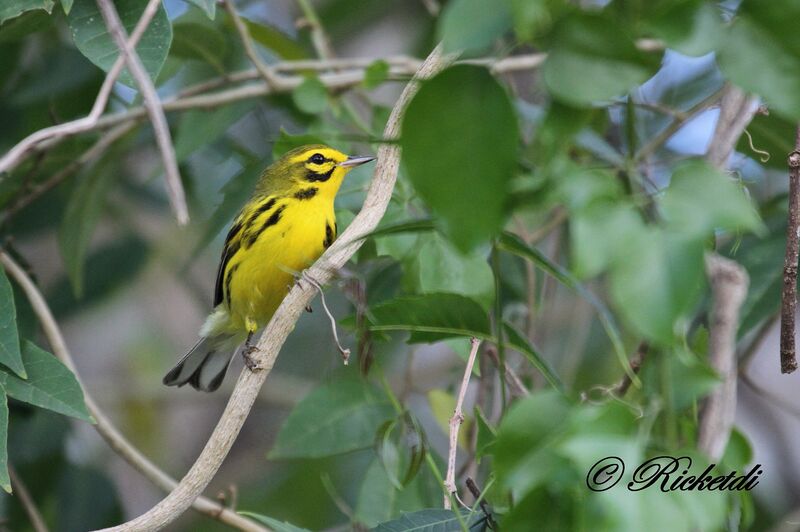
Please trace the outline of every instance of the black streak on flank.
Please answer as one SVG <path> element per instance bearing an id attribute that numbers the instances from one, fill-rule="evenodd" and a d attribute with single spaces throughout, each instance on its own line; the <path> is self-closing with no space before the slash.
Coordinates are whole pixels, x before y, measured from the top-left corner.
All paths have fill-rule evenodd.
<path id="1" fill-rule="evenodd" d="M 223 251 L 215 285 L 214 302 L 214 306 L 220 305 L 223 299 L 223 278 L 227 265 L 231 259 L 237 252 L 240 249 L 241 239 L 235 238 L 242 229 L 242 224 L 238 221 L 230 230 L 227 236 Z"/>
<path id="2" fill-rule="evenodd" d="M 330 179 L 335 168 L 335 166 L 328 171 L 323 173 L 319 173 L 312 171 L 314 170 L 309 170 L 306 176 L 306 180 L 312 182 L 324 182 Z"/>
<path id="3" fill-rule="evenodd" d="M 326 224 L 326 234 L 325 239 L 323 243 L 324 248 L 328 248 L 332 243 L 335 237 L 334 232 L 330 225 L 331 224 Z"/>
<path id="4" fill-rule="evenodd" d="M 311 187 L 313 188 L 304 189 L 299 191 L 294 194 L 294 198 L 301 200 L 307 200 L 313 198 L 317 194 L 318 188 Z"/>
<path id="5" fill-rule="evenodd" d="M 260 215 L 270 210 L 274 206 L 276 202 L 276 198 L 270 198 L 269 200 L 261 204 L 253 213 L 249 218 L 246 224 L 249 229 Z"/>
<path id="6" fill-rule="evenodd" d="M 228 308 L 231 309 L 231 285 L 232 277 L 235 272 L 238 268 L 240 264 L 236 264 L 231 267 L 227 273 L 225 281 L 225 294 L 227 302 Z"/>
<path id="7" fill-rule="evenodd" d="M 286 206 L 282 204 L 282 206 L 275 210 L 269 218 L 265 221 L 261 227 L 256 233 L 252 234 L 247 237 L 246 247 L 252 246 L 257 240 L 264 231 L 271 226 L 276 225 L 279 221 L 284 210 Z"/>

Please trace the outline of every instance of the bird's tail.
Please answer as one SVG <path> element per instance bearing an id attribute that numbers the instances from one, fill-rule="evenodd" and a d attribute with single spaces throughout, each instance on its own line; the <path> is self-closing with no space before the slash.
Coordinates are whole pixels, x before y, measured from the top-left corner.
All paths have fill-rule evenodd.
<path id="1" fill-rule="evenodd" d="M 164 384 L 170 386 L 182 386 L 188 383 L 196 389 L 211 392 L 215 391 L 220 385 L 227 371 L 230 362 L 235 351 L 235 347 L 231 349 L 217 338 L 211 337 L 203 337 L 187 354 L 183 356 L 174 368 L 169 371 L 163 379 Z"/>

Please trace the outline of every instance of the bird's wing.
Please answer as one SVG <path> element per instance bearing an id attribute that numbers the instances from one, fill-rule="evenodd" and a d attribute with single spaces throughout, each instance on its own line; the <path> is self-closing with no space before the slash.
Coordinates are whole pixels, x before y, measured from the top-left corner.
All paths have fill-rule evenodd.
<path id="1" fill-rule="evenodd" d="M 239 249 L 240 245 L 242 228 L 243 228 L 243 215 L 240 215 L 235 222 L 227 234 L 220 261 L 216 278 L 215 289 L 213 302 L 214 308 L 224 301 L 224 281 L 226 269 L 229 262 Z"/>

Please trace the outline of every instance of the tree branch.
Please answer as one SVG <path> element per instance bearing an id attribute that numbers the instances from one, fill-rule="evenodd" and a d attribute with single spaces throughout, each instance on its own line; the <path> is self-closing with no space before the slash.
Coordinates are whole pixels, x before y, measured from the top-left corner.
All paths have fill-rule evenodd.
<path id="1" fill-rule="evenodd" d="M 226 407 L 215 429 L 199 457 L 175 489 L 153 508 L 138 518 L 107 530 L 122 531 L 159 530 L 173 521 L 185 511 L 213 478 L 228 453 L 242 426 L 287 337 L 315 293 L 315 289 L 303 283 L 296 283 L 279 307 L 260 338 L 256 350 L 251 356 L 262 370 L 254 372 L 246 368 L 241 373 Z M 375 172 L 362 209 L 345 231 L 306 273 L 323 284 L 331 279 L 334 272 L 342 267 L 363 244 L 361 236 L 370 232 L 377 226 L 390 201 L 399 166 L 400 149 L 393 143 L 380 145 Z M 398 139 L 402 114 L 417 89 L 417 84 L 412 81 L 406 87 L 391 112 L 384 133 L 387 139 Z M 441 69 L 453 59 L 443 58 L 438 46 L 430 54 L 417 73 L 414 79 L 425 79 Z"/>
<path id="2" fill-rule="evenodd" d="M 28 136 L 10 150 L 0 160 L 0 174 L 10 171 L 20 163 L 28 152 L 45 140 L 63 138 L 94 129 L 108 101 L 113 87 L 125 64 L 125 55 L 121 53 L 107 74 L 99 91 L 89 115 L 80 119 L 39 130 Z M 136 46 L 161 4 L 161 0 L 150 0 L 129 39 L 130 46 Z"/>
<path id="3" fill-rule="evenodd" d="M 736 338 L 739 322 L 739 311 L 747 293 L 748 276 L 745 270 L 736 262 L 717 255 L 707 255 L 706 260 L 706 270 L 711 286 L 713 306 L 709 322 L 709 362 L 722 378 L 723 382 L 706 398 L 700 418 L 698 430 L 698 447 L 714 460 L 718 460 L 722 456 L 728 441 L 733 423 L 736 406 L 736 386 L 737 368 L 735 354 Z"/>
<path id="4" fill-rule="evenodd" d="M 457 487 L 455 483 L 455 470 L 458 442 L 458 437 L 459 429 L 464 419 L 462 408 L 464 399 L 472 372 L 477 352 L 480 345 L 481 341 L 474 337 L 470 339 L 471 345 L 471 350 L 469 355 L 459 391 L 453 416 L 450 420 L 449 429 L 449 442 L 448 465 L 444 485 L 447 493 L 444 497 L 444 509 L 451 509 L 451 496 L 457 493 Z"/>
<path id="5" fill-rule="evenodd" d="M 84 165 L 89 163 L 99 157 L 115 142 L 133 129 L 137 122 L 132 121 L 123 123 L 105 133 L 84 153 L 44 181 L 36 185 L 25 195 L 16 200 L 7 208 L 3 214 L 1 223 L 5 223 L 17 213 L 29 205 L 44 194 L 57 186 Z"/>
<path id="6" fill-rule="evenodd" d="M 41 325 L 55 356 L 74 373 L 83 390 L 85 405 L 96 422 L 94 428 L 113 450 L 155 485 L 168 493 L 178 483 L 155 465 L 127 440 L 106 416 L 91 396 L 76 370 L 72 357 L 61 331 L 41 293 L 27 274 L 7 253 L 0 251 L 0 263 L 25 293 Z M 199 496 L 193 503 L 193 507 L 199 512 L 241 530 L 251 532 L 265 532 L 267 529 L 243 517 L 206 497 Z"/>
<path id="7" fill-rule="evenodd" d="M 179 224 L 183 225 L 187 223 L 189 219 L 185 196 L 174 149 L 168 125 L 158 96 L 152 82 L 141 61 L 135 48 L 130 42 L 116 10 L 111 0 L 97 0 L 99 7 L 109 31 L 120 49 L 120 55 L 125 56 L 129 71 L 139 87 L 148 114 L 153 127 L 157 144 L 161 153 L 165 169 L 165 176 L 169 199 Z"/>
<path id="8" fill-rule="evenodd" d="M 781 372 L 785 374 L 794 372 L 797 368 L 795 337 L 795 329 L 797 298 L 798 259 L 800 254 L 800 124 L 796 131 L 795 150 L 789 154 L 788 161 L 790 173 L 789 178 L 788 209 L 786 235 L 786 246 L 783 273 L 783 282 L 781 308 L 780 346 L 780 358 Z"/>
<path id="9" fill-rule="evenodd" d="M 419 59 L 403 56 L 396 56 L 387 58 L 335 58 L 328 60 L 301 60 L 276 63 L 272 68 L 276 73 L 277 86 L 273 88 L 264 83 L 235 87 L 213 93 L 206 92 L 226 85 L 259 79 L 262 75 L 254 69 L 237 72 L 202 82 L 185 89 L 175 96 L 164 100 L 162 104 L 163 111 L 179 111 L 201 108 L 212 108 L 242 100 L 261 97 L 266 95 L 290 92 L 304 82 L 304 77 L 295 75 L 289 76 L 277 74 L 279 72 L 293 72 L 305 70 L 328 72 L 319 76 L 319 81 L 331 91 L 342 90 L 356 86 L 364 80 L 366 67 L 378 60 L 385 60 L 390 66 L 388 79 L 406 79 L 417 71 L 422 63 Z M 147 114 L 145 107 L 137 106 L 121 112 L 104 115 L 94 121 L 88 121 L 86 117 L 37 131 L 12 148 L 0 161 L 0 174 L 11 171 L 24 161 L 31 152 L 49 149 L 72 136 L 91 131 L 105 129 L 124 122 L 139 120 Z M 485 66 L 495 73 L 503 73 L 536 69 L 545 61 L 546 54 L 538 53 L 501 58 L 481 58 L 461 61 L 460 63 Z"/>
<path id="10" fill-rule="evenodd" d="M 740 137 L 745 129 L 752 119 L 757 109 L 754 98 L 745 94 L 742 90 L 735 86 L 728 84 L 723 90 L 720 107 L 720 114 L 706 156 L 707 161 L 718 168 L 724 168 Z"/>

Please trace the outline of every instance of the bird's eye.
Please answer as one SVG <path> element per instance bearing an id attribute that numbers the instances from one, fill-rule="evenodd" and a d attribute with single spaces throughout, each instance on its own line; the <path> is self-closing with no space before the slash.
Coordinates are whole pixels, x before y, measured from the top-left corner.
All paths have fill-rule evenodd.
<path id="1" fill-rule="evenodd" d="M 324 163 L 325 159 L 323 155 L 319 153 L 315 153 L 309 158 L 309 162 L 320 165 Z"/>

